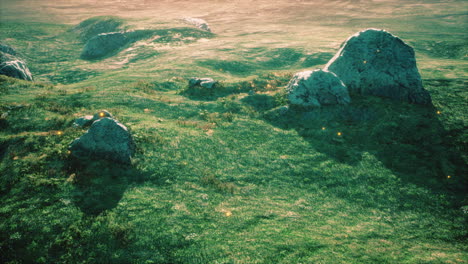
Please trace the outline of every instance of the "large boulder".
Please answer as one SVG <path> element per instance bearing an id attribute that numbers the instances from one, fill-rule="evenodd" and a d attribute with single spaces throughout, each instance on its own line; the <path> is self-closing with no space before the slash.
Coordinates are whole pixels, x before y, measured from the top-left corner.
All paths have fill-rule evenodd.
<path id="1" fill-rule="evenodd" d="M 11 54 L 0 51 L 0 74 L 19 79 L 27 80 L 28 81 L 32 81 L 33 79 L 31 74 L 25 62 L 19 59 Z"/>
<path id="2" fill-rule="evenodd" d="M 131 164 L 131 157 L 135 151 L 135 145 L 131 135 L 128 130 L 124 125 L 109 117 L 105 117 L 94 122 L 86 133 L 72 142 L 69 148 L 72 156 L 81 159 L 101 159 L 126 164 Z"/>
<path id="3" fill-rule="evenodd" d="M 81 57 L 83 59 L 91 60 L 94 59 L 99 59 L 107 56 L 117 51 L 130 42 L 126 35 L 122 32 L 114 32 L 112 33 L 103 33 L 96 36 L 88 40 L 82 52 Z"/>
<path id="4" fill-rule="evenodd" d="M 323 70 L 316 70 L 312 71 L 306 71 L 295 74 L 289 83 L 286 89 L 291 106 L 310 107 L 319 107 L 323 105 L 342 104 L 347 104 L 351 102 L 350 96 L 346 87 L 340 79 L 334 73 Z"/>
<path id="5" fill-rule="evenodd" d="M 209 32 L 211 32 L 211 30 L 208 24 L 205 20 L 198 18 L 187 17 L 182 19 L 185 23 L 192 25 L 202 30 Z"/>
<path id="6" fill-rule="evenodd" d="M 345 84 L 351 92 L 366 95 L 375 95 L 418 104 L 431 104 L 431 99 L 429 93 L 423 88 L 421 77 L 417 68 L 414 49 L 400 39 L 384 30 L 374 29 L 368 29 L 363 31 L 359 32 L 347 39 L 338 52 L 328 63 L 324 69 L 335 73 Z"/>

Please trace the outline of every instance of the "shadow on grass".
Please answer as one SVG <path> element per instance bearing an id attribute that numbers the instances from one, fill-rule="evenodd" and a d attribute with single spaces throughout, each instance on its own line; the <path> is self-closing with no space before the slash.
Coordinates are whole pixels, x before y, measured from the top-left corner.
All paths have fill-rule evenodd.
<path id="1" fill-rule="evenodd" d="M 325 106 L 317 109 L 277 108 L 266 112 L 264 118 L 272 124 L 283 129 L 294 129 L 318 151 L 341 163 L 345 163 L 354 166 L 361 162 L 363 154 L 367 152 L 373 155 L 404 182 L 426 187 L 437 193 L 451 193 L 459 204 L 467 191 L 468 178 L 464 175 L 468 175 L 468 169 L 450 134 L 439 120 L 441 113 L 433 106 L 414 105 L 371 96 L 367 97 L 354 95 L 352 103 L 346 106 Z"/>
<path id="2" fill-rule="evenodd" d="M 275 107 L 278 103 L 275 97 L 265 94 L 254 94 L 245 97 L 241 99 L 241 102 L 246 104 L 250 106 L 257 111 L 266 111 L 271 109 Z"/>
<path id="3" fill-rule="evenodd" d="M 142 183 L 145 178 L 145 174 L 130 165 L 119 164 L 106 161 L 94 161 L 72 160 L 69 167 L 72 174 L 72 179 L 74 183 L 74 188 L 71 194 L 72 201 L 83 212 L 88 215 L 98 215 L 102 212 L 116 207 L 123 195 L 129 185 L 133 183 Z"/>

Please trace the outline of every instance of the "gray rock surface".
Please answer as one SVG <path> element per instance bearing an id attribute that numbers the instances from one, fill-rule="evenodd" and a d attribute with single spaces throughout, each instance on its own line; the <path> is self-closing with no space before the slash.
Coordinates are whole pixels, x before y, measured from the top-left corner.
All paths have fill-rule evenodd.
<path id="1" fill-rule="evenodd" d="M 205 31 L 210 32 L 211 32 L 211 30 L 208 24 L 205 20 L 199 18 L 195 18 L 187 17 L 182 19 L 185 23 L 196 26 L 198 28 Z"/>
<path id="2" fill-rule="evenodd" d="M 338 52 L 328 63 L 324 69 L 335 73 L 345 84 L 351 93 L 356 93 L 366 95 L 375 95 L 413 103 L 424 104 L 431 104 L 431 99 L 429 93 L 423 88 L 421 77 L 417 68 L 414 49 L 400 39 L 384 30 L 374 29 L 368 29 L 363 31 L 359 32 L 347 39 Z"/>
<path id="3" fill-rule="evenodd" d="M 322 70 L 315 70 L 313 71 L 306 71 L 295 74 L 289 83 L 286 89 L 288 96 L 291 105 L 305 107 L 319 107 L 323 105 L 340 104 L 348 104 L 351 100 L 347 88 L 343 83 L 334 73 Z"/>
<path id="4" fill-rule="evenodd" d="M 192 87 L 200 86 L 204 88 L 211 89 L 215 87 L 217 83 L 218 82 L 211 78 L 194 78 L 196 77 L 189 79 L 189 88 L 194 88 Z"/>
<path id="5" fill-rule="evenodd" d="M 19 79 L 27 80 L 32 82 L 33 78 L 25 62 L 10 54 L 6 53 L 0 51 L 0 74 Z"/>
<path id="6" fill-rule="evenodd" d="M 79 158 L 100 159 L 126 164 L 131 164 L 131 157 L 135 151 L 135 144 L 127 128 L 122 124 L 111 118 L 105 117 L 94 122 L 86 133 L 72 142 L 69 148 L 72 156 Z"/>
<path id="7" fill-rule="evenodd" d="M 96 36 L 88 40 L 82 52 L 81 57 L 83 59 L 87 59 L 89 60 L 102 58 L 111 54 L 117 51 L 127 44 L 129 40 L 123 32 L 114 32 L 112 33 L 103 33 Z"/>

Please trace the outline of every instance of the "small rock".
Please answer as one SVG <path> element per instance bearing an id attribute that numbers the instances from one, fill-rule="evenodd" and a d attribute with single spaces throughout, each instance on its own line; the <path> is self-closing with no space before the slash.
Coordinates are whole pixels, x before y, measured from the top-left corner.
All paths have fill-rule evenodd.
<path id="1" fill-rule="evenodd" d="M 105 117 L 113 118 L 112 114 L 110 113 L 106 110 L 103 110 L 96 113 L 92 116 L 93 115 L 87 115 L 76 119 L 73 125 L 76 127 L 83 128 L 89 126 L 95 121 Z"/>
<path id="2" fill-rule="evenodd" d="M 205 31 L 210 32 L 211 32 L 211 30 L 208 24 L 205 20 L 199 18 L 195 18 L 187 17 L 182 19 L 185 23 L 196 26 L 198 28 Z"/>
<path id="3" fill-rule="evenodd" d="M 72 156 L 81 159 L 101 159 L 126 164 L 131 164 L 131 157 L 135 151 L 135 144 L 127 128 L 122 124 L 111 118 L 105 117 L 94 122 L 86 133 L 72 142 L 69 148 Z"/>
<path id="4" fill-rule="evenodd" d="M 189 79 L 189 88 L 192 88 L 196 86 L 200 86 L 205 88 L 210 89 L 214 88 L 217 83 L 217 81 L 216 81 L 211 78 L 194 78 L 196 77 Z"/>
<path id="5" fill-rule="evenodd" d="M 316 70 L 312 71 L 305 71 L 296 74 L 289 83 L 286 89 L 288 94 L 288 98 L 291 105 L 306 107 L 320 107 L 321 105 L 342 104 L 348 104 L 351 100 L 347 88 L 343 83 L 334 73 L 322 70 Z"/>
<path id="6" fill-rule="evenodd" d="M 86 115 L 86 116 L 76 119 L 73 125 L 76 127 L 85 127 L 91 125 L 93 121 L 93 116 L 89 115 Z"/>
<path id="7" fill-rule="evenodd" d="M 374 29 L 368 29 L 357 33 L 346 40 L 339 51 L 328 63 L 324 69 L 333 72 L 341 79 L 348 88 L 350 92 L 366 95 L 375 95 L 413 103 L 424 104 L 431 104 L 431 99 L 429 94 L 423 87 L 421 77 L 417 68 L 414 49 L 398 38 L 384 30 Z"/>
<path id="8" fill-rule="evenodd" d="M 19 79 L 27 80 L 28 81 L 32 81 L 33 79 L 31 74 L 28 68 L 25 63 L 25 62 L 8 53 L 5 53 L 0 51 L 0 74 Z"/>
<path id="9" fill-rule="evenodd" d="M 113 53 L 117 51 L 124 46 L 130 41 L 123 32 L 114 32 L 112 33 L 103 33 L 89 39 L 86 44 L 81 54 L 81 58 L 89 60 L 102 58 Z"/>

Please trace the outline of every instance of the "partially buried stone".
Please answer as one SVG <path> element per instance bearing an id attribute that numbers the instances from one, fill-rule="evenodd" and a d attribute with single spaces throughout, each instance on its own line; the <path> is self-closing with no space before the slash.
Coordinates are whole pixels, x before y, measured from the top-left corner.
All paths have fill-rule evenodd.
<path id="1" fill-rule="evenodd" d="M 323 105 L 340 104 L 348 104 L 351 100 L 347 88 L 343 83 L 334 73 L 322 70 L 315 70 L 313 71 L 306 71 L 295 74 L 289 83 L 286 89 L 288 96 L 291 105 L 305 107 L 319 107 Z"/>
<path id="2" fill-rule="evenodd" d="M 417 68 L 414 49 L 398 38 L 384 30 L 374 29 L 368 29 L 357 33 L 346 40 L 339 51 L 328 63 L 324 69 L 333 72 L 343 81 L 348 88 L 350 92 L 366 95 L 375 95 L 413 103 L 424 104 L 431 104 L 431 99 L 429 94 L 423 87 L 421 77 Z"/>
<path id="3" fill-rule="evenodd" d="M 189 88 L 194 88 L 192 87 L 200 86 L 209 89 L 213 88 L 217 83 L 216 81 L 211 78 L 191 78 L 189 81 Z"/>
<path id="4" fill-rule="evenodd" d="M 98 160 L 102 159 L 125 164 L 131 164 L 131 158 L 135 151 L 135 145 L 131 135 L 126 127 L 122 124 L 113 119 L 106 117 L 94 122 L 86 133 L 72 142 L 69 148 L 72 156 L 81 159 L 89 159 Z"/>

